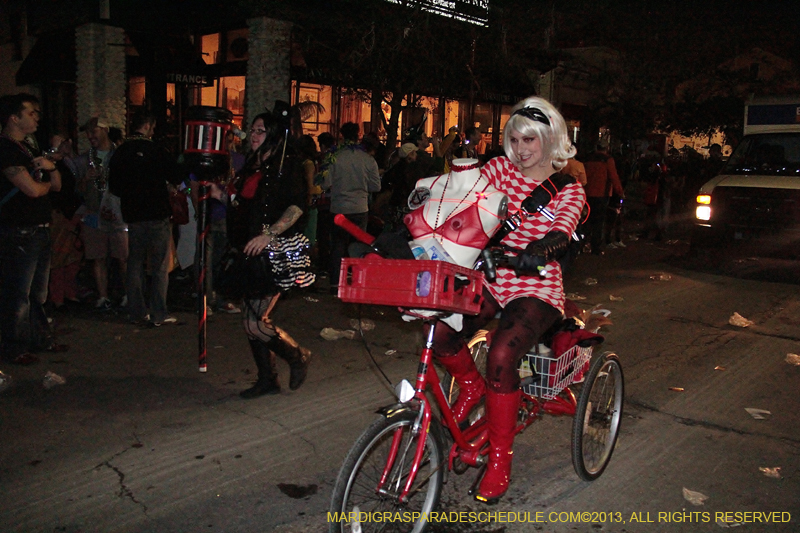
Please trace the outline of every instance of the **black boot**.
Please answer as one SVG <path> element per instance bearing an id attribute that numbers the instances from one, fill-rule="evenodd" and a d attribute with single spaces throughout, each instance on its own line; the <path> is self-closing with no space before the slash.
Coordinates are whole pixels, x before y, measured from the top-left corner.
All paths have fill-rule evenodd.
<path id="1" fill-rule="evenodd" d="M 240 396 L 245 399 L 252 399 L 269 394 L 278 394 L 280 391 L 280 386 L 277 379 L 277 374 L 275 370 L 275 355 L 264 342 L 256 339 L 249 339 L 251 349 L 258 371 L 258 378 L 254 386 L 241 392 Z"/>
<path id="2" fill-rule="evenodd" d="M 294 390 L 299 388 L 305 380 L 307 375 L 307 371 L 312 354 L 309 350 L 302 347 L 283 330 L 278 327 L 273 325 L 277 335 L 271 339 L 267 346 L 288 363 L 290 367 L 290 378 L 289 389 Z"/>

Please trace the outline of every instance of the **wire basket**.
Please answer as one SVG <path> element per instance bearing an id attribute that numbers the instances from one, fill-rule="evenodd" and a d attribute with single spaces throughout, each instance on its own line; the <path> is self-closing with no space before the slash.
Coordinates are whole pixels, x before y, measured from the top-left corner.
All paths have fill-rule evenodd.
<path id="1" fill-rule="evenodd" d="M 526 394 L 547 400 L 556 397 L 561 391 L 580 378 L 587 369 L 592 352 L 592 347 L 583 348 L 577 345 L 557 357 L 552 357 L 551 353 L 529 353 L 524 357 L 520 367 L 523 389 Z"/>
<path id="2" fill-rule="evenodd" d="M 429 309 L 476 315 L 480 309 L 483 279 L 483 273 L 444 261 L 355 258 L 342 259 L 338 296 L 346 302 L 396 306 L 408 308 Z"/>

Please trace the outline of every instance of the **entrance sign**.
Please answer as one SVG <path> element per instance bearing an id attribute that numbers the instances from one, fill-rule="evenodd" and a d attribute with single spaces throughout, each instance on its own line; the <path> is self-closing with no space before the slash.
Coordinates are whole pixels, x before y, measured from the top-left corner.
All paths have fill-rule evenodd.
<path id="1" fill-rule="evenodd" d="M 166 73 L 166 81 L 170 83 L 192 85 L 213 86 L 213 77 L 209 82 L 209 78 L 207 75 L 199 74 L 194 74 L 171 72 Z"/>

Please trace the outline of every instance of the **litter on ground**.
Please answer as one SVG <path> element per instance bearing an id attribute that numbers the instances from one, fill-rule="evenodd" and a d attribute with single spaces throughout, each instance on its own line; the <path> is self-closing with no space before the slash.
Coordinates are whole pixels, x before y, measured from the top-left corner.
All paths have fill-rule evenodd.
<path id="1" fill-rule="evenodd" d="M 682 387 L 669 387 L 669 390 L 675 392 L 684 392 L 685 389 Z"/>
<path id="2" fill-rule="evenodd" d="M 45 374 L 43 381 L 43 385 L 45 389 L 50 389 L 57 385 L 62 385 L 66 383 L 66 379 L 50 371 Z"/>
<path id="3" fill-rule="evenodd" d="M 780 473 L 781 467 L 759 467 L 759 471 L 760 471 L 767 477 L 779 479 L 782 477 Z"/>
<path id="4" fill-rule="evenodd" d="M 684 487 L 682 490 L 684 499 L 688 501 L 692 504 L 696 506 L 704 505 L 704 501 L 709 497 L 699 492 L 693 491 Z"/>
<path id="5" fill-rule="evenodd" d="M 397 353 L 397 351 L 393 349 L 392 349 L 385 351 L 385 355 L 389 356 L 393 355 Z"/>
<path id="6" fill-rule="evenodd" d="M 786 362 L 788 363 L 796 366 L 800 366 L 800 355 L 791 353 L 788 353 L 785 359 Z"/>
<path id="7" fill-rule="evenodd" d="M 672 278 L 670 274 L 660 273 L 659 274 L 655 274 L 650 276 L 651 281 L 652 280 L 659 281 L 670 281 Z"/>
<path id="8" fill-rule="evenodd" d="M 584 284 L 588 286 L 597 285 L 598 281 L 597 279 L 593 278 L 587 278 L 584 282 Z"/>
<path id="9" fill-rule="evenodd" d="M 304 298 L 306 301 L 314 303 L 319 302 L 319 299 L 309 296 L 304 297 Z"/>
<path id="10" fill-rule="evenodd" d="M 713 369 L 718 371 L 722 371 L 726 370 L 726 367 L 722 366 L 717 366 Z"/>
<path id="11" fill-rule="evenodd" d="M 324 339 L 330 341 L 336 340 L 344 338 L 351 340 L 355 338 L 356 332 L 353 330 L 341 330 L 333 328 L 323 328 L 320 333 L 320 336 Z"/>
<path id="12" fill-rule="evenodd" d="M 609 300 L 612 301 L 624 301 L 624 297 L 619 296 L 609 295 Z"/>
<path id="13" fill-rule="evenodd" d="M 368 319 L 361 319 L 360 326 L 361 330 L 365 331 L 369 331 L 375 329 L 375 324 L 372 320 Z M 355 329 L 359 329 L 359 319 L 351 319 L 349 323 L 351 328 Z"/>
<path id="14" fill-rule="evenodd" d="M 717 525 L 723 528 L 731 528 L 740 526 L 744 525 L 740 522 L 725 522 L 721 520 L 717 520 Z"/>
<path id="15" fill-rule="evenodd" d="M 729 318 L 729 324 L 739 327 L 746 327 L 754 325 L 754 322 L 743 317 L 737 312 L 733 312 L 735 313 Z"/>
<path id="16" fill-rule="evenodd" d="M 765 420 L 769 416 L 771 416 L 771 412 L 767 410 L 755 408 L 745 408 L 746 412 L 751 415 L 753 419 L 760 420 Z"/>
<path id="17" fill-rule="evenodd" d="M 577 301 L 586 300 L 586 297 L 580 295 L 576 293 L 567 293 L 566 298 L 570 300 Z"/>

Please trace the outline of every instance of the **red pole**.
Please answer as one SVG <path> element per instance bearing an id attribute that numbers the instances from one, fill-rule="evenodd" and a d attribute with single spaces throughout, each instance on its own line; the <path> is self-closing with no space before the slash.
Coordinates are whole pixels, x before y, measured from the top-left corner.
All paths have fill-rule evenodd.
<path id="1" fill-rule="evenodd" d="M 210 196 L 210 181 L 198 181 L 198 188 L 197 247 L 199 251 L 197 284 L 198 304 L 200 308 L 198 316 L 198 363 L 200 372 L 207 372 L 207 296 L 205 288 L 206 268 L 206 238 L 210 231 L 210 218 L 208 214 L 208 200 Z"/>

